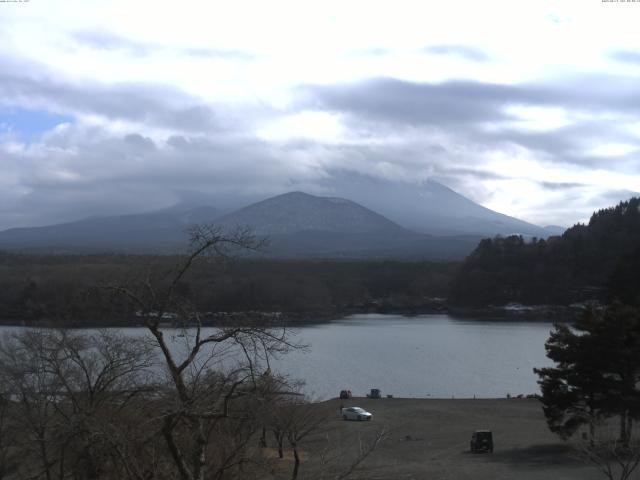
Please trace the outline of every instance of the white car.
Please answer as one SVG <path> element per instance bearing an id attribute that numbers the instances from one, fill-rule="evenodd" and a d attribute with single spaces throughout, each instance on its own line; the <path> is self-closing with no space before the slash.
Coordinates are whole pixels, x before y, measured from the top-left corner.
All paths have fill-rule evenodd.
<path id="1" fill-rule="evenodd" d="M 370 421 L 372 418 L 372 414 L 359 407 L 347 407 L 341 409 L 343 421 L 344 420 Z"/>

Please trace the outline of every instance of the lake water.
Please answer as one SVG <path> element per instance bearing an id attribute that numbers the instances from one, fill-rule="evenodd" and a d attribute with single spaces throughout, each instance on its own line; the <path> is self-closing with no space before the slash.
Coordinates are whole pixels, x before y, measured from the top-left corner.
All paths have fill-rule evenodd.
<path id="1" fill-rule="evenodd" d="M 278 369 L 296 378 L 306 379 L 306 392 L 321 398 L 336 397 L 341 389 L 350 389 L 354 395 L 362 396 L 372 388 L 380 388 L 383 395 L 390 394 L 400 397 L 476 397 L 491 398 L 540 392 L 532 368 L 551 365 L 545 354 L 544 344 L 552 327 L 552 322 L 494 321 L 459 320 L 446 315 L 433 315 L 407 316 L 367 314 L 355 315 L 334 322 L 299 329 L 297 340 L 310 345 L 309 353 L 295 352 L 276 364 Z"/>
<path id="2" fill-rule="evenodd" d="M 272 370 L 306 382 L 305 391 L 315 399 L 336 397 L 341 389 L 350 389 L 355 396 L 364 396 L 372 387 L 381 389 L 383 395 L 391 394 L 398 397 L 460 398 L 464 397 L 493 398 L 509 395 L 538 393 L 537 377 L 531 369 L 552 364 L 545 356 L 544 344 L 552 327 L 552 322 L 495 321 L 463 320 L 444 315 L 426 315 L 414 316 L 362 314 L 322 324 L 305 326 L 295 329 L 295 341 L 309 345 L 308 351 L 294 351 L 272 363 Z M 144 335 L 147 331 L 142 328 L 125 329 L 126 335 Z M 18 331 L 21 327 L 0 327 L 0 332 Z"/>

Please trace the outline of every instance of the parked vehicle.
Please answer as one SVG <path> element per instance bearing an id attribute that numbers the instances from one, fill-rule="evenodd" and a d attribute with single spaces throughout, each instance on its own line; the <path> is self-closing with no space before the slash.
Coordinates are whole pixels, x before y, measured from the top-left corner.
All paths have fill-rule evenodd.
<path id="1" fill-rule="evenodd" d="M 373 388 L 367 396 L 369 398 L 376 399 L 380 399 L 381 397 L 381 393 L 380 389 L 374 388 Z"/>
<path id="2" fill-rule="evenodd" d="M 348 399 L 352 398 L 352 394 L 350 390 L 341 390 L 339 398 L 342 399 Z"/>
<path id="3" fill-rule="evenodd" d="M 372 419 L 372 414 L 363 409 L 359 407 L 346 407 L 341 410 L 343 420 L 369 421 Z"/>
<path id="4" fill-rule="evenodd" d="M 478 430 L 473 433 L 470 443 L 470 448 L 471 452 L 476 453 L 484 452 L 493 453 L 493 443 L 492 432 L 488 430 Z"/>

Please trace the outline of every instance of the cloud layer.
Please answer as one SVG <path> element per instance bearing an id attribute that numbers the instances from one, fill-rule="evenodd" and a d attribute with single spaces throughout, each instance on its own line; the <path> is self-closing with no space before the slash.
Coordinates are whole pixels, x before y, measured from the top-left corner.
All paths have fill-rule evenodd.
<path id="1" fill-rule="evenodd" d="M 159 8 L 157 22 L 146 20 L 137 29 L 122 15 L 127 5 L 119 1 L 98 16 L 82 3 L 54 20 L 48 6 L 29 4 L 28 10 L 7 10 L 0 38 L 9 48 L 0 57 L 0 229 L 65 221 L 91 215 L 142 211 L 168 206 L 191 194 L 204 194 L 231 205 L 291 190 L 332 194 L 332 180 L 350 172 L 386 180 L 395 187 L 435 179 L 486 207 L 536 223 L 568 225 L 587 218 L 592 210 L 607 206 L 640 191 L 640 96 L 637 46 L 628 43 L 634 24 L 606 5 L 561 11 L 550 1 L 519 11 L 503 2 L 488 2 L 511 18 L 523 35 L 513 36 L 513 30 L 484 16 L 485 30 L 463 24 L 453 28 L 454 11 L 429 12 L 423 32 L 414 21 L 419 3 L 371 10 L 370 23 L 358 23 L 358 10 L 327 7 L 311 16 L 291 3 L 292 25 L 272 11 L 259 12 L 267 25 L 241 24 L 242 8 L 218 13 L 210 28 L 195 13 L 181 12 L 188 27 L 168 31 L 171 11 Z M 599 17 L 619 18 L 618 29 L 595 35 L 590 28 Z M 573 45 L 534 45 L 534 38 L 553 39 L 571 32 Z M 18 121 L 15 111 L 30 113 L 31 130 Z"/>

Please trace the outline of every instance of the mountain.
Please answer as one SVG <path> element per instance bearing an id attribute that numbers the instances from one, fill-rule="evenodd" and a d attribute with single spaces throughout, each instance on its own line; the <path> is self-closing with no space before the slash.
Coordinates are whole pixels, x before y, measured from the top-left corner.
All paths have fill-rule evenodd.
<path id="1" fill-rule="evenodd" d="M 318 231 L 348 234 L 371 233 L 401 234 L 409 232 L 385 217 L 349 200 L 342 198 L 320 197 L 300 192 L 290 192 L 255 203 L 218 219 L 217 223 L 228 227 L 239 226 L 250 226 L 257 235 L 278 235 L 289 234 L 306 231 Z"/>
<path id="2" fill-rule="evenodd" d="M 158 253 L 174 252 L 185 248 L 187 237 L 184 228 L 193 223 L 216 223 L 228 229 L 243 226 L 250 226 L 257 235 L 270 237 L 270 246 L 265 255 L 280 257 L 367 258 L 424 258 L 435 259 L 462 258 L 472 251 L 482 237 L 514 234 L 542 238 L 561 233 L 562 227 L 540 227 L 487 209 L 433 180 L 417 184 L 402 184 L 357 174 L 335 172 L 323 189 L 335 193 L 330 196 L 315 196 L 300 192 L 290 192 L 253 203 L 228 213 L 229 207 L 249 198 L 230 196 L 223 201 L 218 193 L 212 194 L 226 210 L 196 205 L 193 200 L 170 208 L 143 214 L 90 218 L 79 221 L 43 227 L 10 229 L 0 232 L 0 248 L 56 251 Z"/>
<path id="3" fill-rule="evenodd" d="M 527 236 L 547 237 L 553 234 L 561 234 L 564 229 L 560 227 L 550 231 L 536 225 L 493 211 L 478 204 L 438 182 L 431 180 L 420 183 L 401 183 L 350 172 L 334 172 L 332 176 L 325 181 L 324 188 L 333 194 L 349 198 L 391 219 L 404 227 L 417 232 L 435 235 L 472 235 L 487 236 L 519 234 Z"/>
<path id="4" fill-rule="evenodd" d="M 53 251 L 88 252 L 116 251 L 138 253 L 144 253 L 173 251 L 185 245 L 186 236 L 185 229 L 195 223 L 211 222 L 221 214 L 220 210 L 205 206 L 196 207 L 181 205 L 176 206 L 154 212 L 119 216 L 93 217 L 73 222 L 47 226 L 10 229 L 0 232 L 0 248 Z"/>
<path id="5" fill-rule="evenodd" d="M 220 218 L 215 222 L 229 229 L 240 227 L 250 227 L 255 233 L 269 238 L 268 255 L 280 257 L 298 258 L 302 257 L 343 258 L 423 258 L 438 259 L 461 258 L 471 251 L 479 241 L 479 237 L 463 236 L 440 238 L 413 232 L 398 225 L 385 217 L 354 202 L 343 198 L 313 196 L 302 192 L 292 192 L 261 201 Z"/>
<path id="6" fill-rule="evenodd" d="M 391 258 L 413 259 L 417 258 L 440 259 L 462 258 L 472 250 L 481 238 L 475 236 L 436 237 L 409 231 L 383 216 L 352 201 L 341 198 L 315 196 L 299 192 L 292 192 L 264 200 L 225 215 L 210 207 L 191 207 L 179 206 L 145 214 L 90 218 L 74 222 L 43 227 L 12 229 L 0 232 L 0 248 L 73 252 L 100 252 L 109 251 L 170 253 L 185 248 L 187 238 L 184 230 L 191 223 L 215 223 L 230 231 L 238 227 L 250 227 L 256 235 L 269 237 L 269 244 L 263 254 L 270 257 L 299 258 Z"/>

